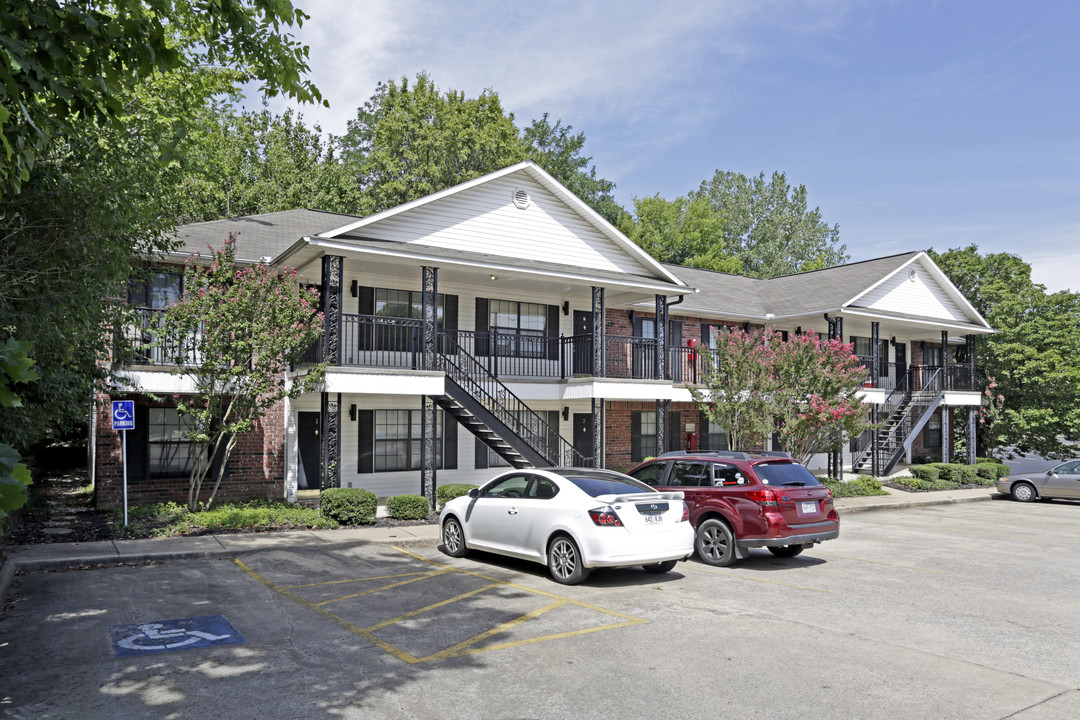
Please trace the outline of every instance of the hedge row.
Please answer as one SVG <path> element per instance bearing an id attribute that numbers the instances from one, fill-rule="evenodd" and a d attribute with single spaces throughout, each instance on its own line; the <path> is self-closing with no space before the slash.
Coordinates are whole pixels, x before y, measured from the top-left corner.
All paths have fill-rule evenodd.
<path id="1" fill-rule="evenodd" d="M 999 479 L 1006 476 L 1009 472 L 1009 467 L 993 460 L 972 465 L 962 465 L 950 463 L 935 463 L 924 465 L 914 465 L 910 467 L 909 471 L 915 479 L 935 485 L 933 489 L 955 487 L 967 484 L 992 485 Z"/>
<path id="2" fill-rule="evenodd" d="M 320 511 L 323 516 L 334 520 L 343 525 L 354 525 L 371 524 L 375 522 L 378 506 L 377 496 L 368 490 L 352 488 L 332 488 L 322 491 L 320 498 Z M 402 495 L 389 497 L 386 503 L 387 513 L 391 518 L 404 520 L 423 519 L 428 517 L 431 511 L 428 499 L 419 495 Z M 439 509 L 451 499 L 467 494 L 476 485 L 458 484 L 450 484 L 436 488 L 436 497 Z"/>

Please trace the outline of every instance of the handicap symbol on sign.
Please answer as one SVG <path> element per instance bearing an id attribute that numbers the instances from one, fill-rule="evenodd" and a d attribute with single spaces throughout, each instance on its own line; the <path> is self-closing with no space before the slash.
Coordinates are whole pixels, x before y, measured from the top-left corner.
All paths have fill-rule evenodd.
<path id="1" fill-rule="evenodd" d="M 217 615 L 111 627 L 108 632 L 113 641 L 117 658 L 143 654 L 247 642 L 223 616 Z"/>

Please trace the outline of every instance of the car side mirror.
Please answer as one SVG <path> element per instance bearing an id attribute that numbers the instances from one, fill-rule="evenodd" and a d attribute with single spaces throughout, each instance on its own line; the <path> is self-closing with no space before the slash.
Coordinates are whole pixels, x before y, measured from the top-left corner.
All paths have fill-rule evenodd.
<path id="1" fill-rule="evenodd" d="M 473 488 L 468 491 L 468 497 L 476 499 L 479 495 L 479 489 L 477 488 Z"/>
<path id="2" fill-rule="evenodd" d="M 1053 469 L 1047 471 L 1047 475 L 1050 477 L 1056 477 L 1056 474 Z"/>

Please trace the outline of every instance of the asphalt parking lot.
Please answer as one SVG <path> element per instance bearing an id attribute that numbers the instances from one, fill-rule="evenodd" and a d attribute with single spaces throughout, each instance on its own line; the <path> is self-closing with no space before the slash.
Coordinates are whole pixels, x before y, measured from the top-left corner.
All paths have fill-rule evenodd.
<path id="1" fill-rule="evenodd" d="M 756 550 L 751 558 L 724 570 L 689 561 L 663 577 L 635 569 L 597 571 L 584 586 L 564 587 L 551 582 L 542 566 L 486 555 L 454 560 L 433 547 L 360 546 L 264 550 L 228 557 L 19 575 L 0 626 L 0 716 L 18 718 L 454 718 L 769 717 L 1080 718 L 1080 632 L 1075 621 L 1080 570 L 1080 503 L 1021 504 L 1003 500 L 845 515 L 840 538 L 786 560 Z M 166 621 L 219 617 L 227 622 L 201 631 Z"/>

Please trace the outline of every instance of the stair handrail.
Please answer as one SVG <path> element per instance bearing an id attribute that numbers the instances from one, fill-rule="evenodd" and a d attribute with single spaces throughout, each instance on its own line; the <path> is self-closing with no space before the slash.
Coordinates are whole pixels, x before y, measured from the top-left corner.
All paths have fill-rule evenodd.
<path id="1" fill-rule="evenodd" d="M 438 354 L 440 369 L 491 412 L 505 425 L 552 465 L 584 466 L 585 458 L 542 417 L 530 408 L 496 377 L 482 363 L 452 340 L 446 341 L 447 351 Z M 556 438 L 557 447 L 551 448 L 548 438 Z M 523 415 L 529 422 L 520 420 Z"/>

